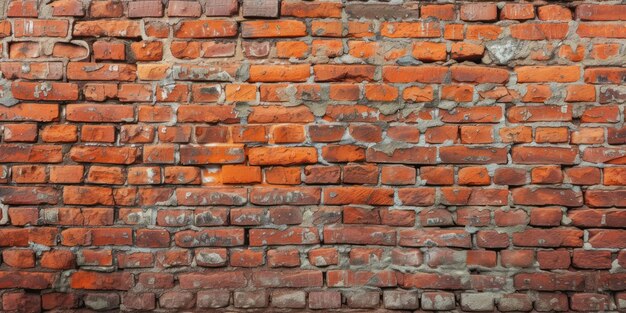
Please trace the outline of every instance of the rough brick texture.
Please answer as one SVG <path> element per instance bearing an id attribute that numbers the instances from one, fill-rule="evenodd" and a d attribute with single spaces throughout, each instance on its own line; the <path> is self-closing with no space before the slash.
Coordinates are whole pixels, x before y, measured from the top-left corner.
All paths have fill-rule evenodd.
<path id="1" fill-rule="evenodd" d="M 0 0 L 0 312 L 77 311 L 322 311 L 539 311 L 626 311 L 626 129 L 624 123 L 626 96 L 626 6 L 618 1 L 395 1 L 302 0 Z"/>

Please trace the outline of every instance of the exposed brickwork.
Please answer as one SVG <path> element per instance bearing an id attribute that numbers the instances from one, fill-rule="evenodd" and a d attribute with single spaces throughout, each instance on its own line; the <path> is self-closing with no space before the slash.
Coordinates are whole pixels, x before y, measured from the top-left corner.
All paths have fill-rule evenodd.
<path id="1" fill-rule="evenodd" d="M 0 0 L 0 226 L 0 312 L 22 312 L 90 310 L 129 311 L 324 311 L 626 311 L 626 129 L 623 122 L 626 99 L 626 6 L 618 1 L 536 2 L 281 0 L 118 1 L 114 0 Z"/>

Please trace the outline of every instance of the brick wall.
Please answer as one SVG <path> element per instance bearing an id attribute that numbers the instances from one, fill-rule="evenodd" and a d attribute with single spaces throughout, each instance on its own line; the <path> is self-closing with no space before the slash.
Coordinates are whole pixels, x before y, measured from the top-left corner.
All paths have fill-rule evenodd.
<path id="1" fill-rule="evenodd" d="M 0 84 L 0 293 L 2 313 L 76 309 L 124 311 L 240 310 L 253 308 L 299 312 L 308 310 L 539 311 L 626 311 L 626 128 L 623 121 L 626 98 L 626 6 L 615 1 L 551 2 L 338 1 L 260 0 L 139 1 L 87 0 L 2 0 L 0 6 L 1 73 Z"/>

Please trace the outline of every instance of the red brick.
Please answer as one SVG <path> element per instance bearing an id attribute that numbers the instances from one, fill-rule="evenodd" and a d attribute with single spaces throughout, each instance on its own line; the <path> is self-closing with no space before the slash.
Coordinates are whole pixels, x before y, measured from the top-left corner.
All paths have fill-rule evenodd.
<path id="1" fill-rule="evenodd" d="M 605 60 L 608 59 L 615 57 L 619 52 L 618 53 L 619 46 L 615 44 L 597 44 L 593 45 L 592 50 L 590 56 L 591 56 L 595 59 Z"/>
<path id="2" fill-rule="evenodd" d="M 304 23 L 296 20 L 268 21 L 244 21 L 241 25 L 241 36 L 244 38 L 259 38 L 282 37 L 301 37 L 306 35 L 306 27 Z"/>
<path id="3" fill-rule="evenodd" d="M 12 162 L 33 163 L 60 163 L 62 158 L 60 146 L 46 145 L 26 145 L 4 144 L 0 146 L 3 150 L 0 154 L 1 158 L 4 163 Z"/>
<path id="4" fill-rule="evenodd" d="M 501 253 L 501 264 L 506 267 L 530 267 L 534 264 L 535 255 L 533 250 L 503 250 Z"/>
<path id="5" fill-rule="evenodd" d="M 143 17 L 163 17 L 163 6 L 160 1 L 150 0 L 142 0 L 140 1 L 135 1 L 128 3 L 128 17 L 132 18 Z"/>
<path id="6" fill-rule="evenodd" d="M 301 171 L 299 167 L 272 167 L 265 171 L 266 182 L 270 184 L 287 185 L 299 185 L 301 182 Z"/>
<path id="7" fill-rule="evenodd" d="M 33 250 L 19 249 L 7 249 L 2 252 L 2 256 L 4 263 L 11 267 L 18 268 L 30 268 L 34 267 L 35 263 L 35 256 Z"/>
<path id="8" fill-rule="evenodd" d="M 127 308 L 135 310 L 152 310 L 156 308 L 155 299 L 155 295 L 152 293 L 143 293 L 139 294 L 135 293 L 129 293 L 122 296 L 122 304 Z"/>
<path id="9" fill-rule="evenodd" d="M 79 21 L 74 25 L 73 36 L 84 37 L 110 37 L 133 38 L 140 37 L 140 26 L 139 22 L 135 21 L 111 20 L 106 21 Z M 101 2 L 99 1 L 95 1 L 94 3 Z"/>
<path id="10" fill-rule="evenodd" d="M 471 236 L 463 230 L 432 230 L 429 229 L 425 230 L 404 230 L 399 232 L 399 245 L 405 246 L 418 247 L 436 245 L 434 246 L 455 247 L 469 247 L 471 244 Z"/>
<path id="11" fill-rule="evenodd" d="M 494 142 L 493 130 L 492 126 L 460 126 L 461 143 L 466 144 L 485 144 Z"/>
<path id="12" fill-rule="evenodd" d="M 576 229 L 564 228 L 557 228 L 549 230 L 534 228 L 536 229 L 528 229 L 524 231 L 515 233 L 513 235 L 513 244 L 519 246 L 553 247 L 557 247 L 561 246 L 566 247 L 578 247 L 582 246 L 582 231 Z"/>
<path id="13" fill-rule="evenodd" d="M 121 17 L 124 13 L 124 7 L 122 3 L 112 0 L 107 0 L 103 1 L 94 1 L 90 4 L 89 8 L 90 16 L 95 18 L 112 17 Z"/>
<path id="14" fill-rule="evenodd" d="M 504 248 L 509 246 L 509 236 L 506 234 L 498 233 L 497 231 L 489 230 L 479 231 L 476 238 L 478 246 L 486 248 Z"/>
<path id="15" fill-rule="evenodd" d="M 492 25 L 467 25 L 467 29 L 466 38 L 472 40 L 486 39 L 491 40 L 498 38 L 502 31 L 502 29 L 500 26 Z M 456 31 L 453 35 L 458 36 L 456 33 L 459 31 Z M 459 40 L 463 38 L 458 38 Z"/>
<path id="16" fill-rule="evenodd" d="M 206 2 L 205 13 L 208 16 L 229 16 L 237 13 L 238 9 L 238 2 L 235 0 L 210 0 Z"/>
<path id="17" fill-rule="evenodd" d="M 20 59 L 37 58 L 41 56 L 41 51 L 40 53 L 41 48 L 40 44 L 35 42 L 17 42 L 9 45 L 9 59 Z"/>
<path id="18" fill-rule="evenodd" d="M 535 18 L 535 7 L 531 4 L 505 4 L 500 13 L 500 19 L 526 20 Z"/>
<path id="19" fill-rule="evenodd" d="M 609 296 L 603 294 L 583 293 L 573 294 L 571 297 L 571 308 L 575 311 L 603 311 L 608 309 L 611 304 L 611 300 Z"/>
<path id="20" fill-rule="evenodd" d="M 487 3 L 477 3 L 473 4 L 465 4 L 461 6 L 460 12 L 460 16 L 461 20 L 470 21 L 492 21 L 497 19 L 497 7 L 495 4 Z"/>
<path id="21" fill-rule="evenodd" d="M 412 55 L 418 60 L 426 62 L 445 61 L 447 56 L 447 52 L 446 45 L 441 43 L 419 42 L 413 45 Z"/>
<path id="22" fill-rule="evenodd" d="M 0 107 L 0 120 L 5 121 L 30 121 L 49 122 L 55 120 L 59 117 L 59 106 L 56 104 L 30 103 L 21 103 L 9 108 L 7 107 Z"/>
<path id="23" fill-rule="evenodd" d="M 576 17 L 582 20 L 600 21 L 623 20 L 623 15 L 626 14 L 626 6 L 622 5 L 604 5 L 582 4 L 576 7 Z"/>
<path id="24" fill-rule="evenodd" d="M 86 146 L 75 146 L 70 152 L 70 158 L 77 162 L 90 162 L 114 164 L 130 164 L 135 162 L 137 155 L 137 151 L 135 148 L 127 147 L 108 147 Z"/>
<path id="25" fill-rule="evenodd" d="M 337 291 L 314 291 L 309 293 L 309 308 L 314 309 L 335 309 L 341 307 L 341 293 Z"/>
<path id="26" fill-rule="evenodd" d="M 202 12 L 202 8 L 200 3 L 195 1 L 170 1 L 168 4 L 167 15 L 171 17 L 179 17 L 177 16 L 186 17 L 199 17 Z"/>
<path id="27" fill-rule="evenodd" d="M 584 150 L 582 154 L 582 158 L 584 161 L 595 162 L 607 163 L 612 164 L 624 164 L 624 154 L 626 151 L 623 149 L 617 148 L 589 147 Z"/>
<path id="28" fill-rule="evenodd" d="M 134 58 L 138 61 L 157 61 L 161 60 L 163 56 L 163 52 L 162 43 L 158 41 L 151 41 L 149 42 L 145 41 L 143 42 L 135 42 L 130 45 Z"/>
<path id="29" fill-rule="evenodd" d="M 14 27 L 13 31 L 15 37 L 66 37 L 68 33 L 69 25 L 68 21 L 64 20 L 56 20 L 36 19 L 32 20 L 20 19 L 14 20 Z"/>
<path id="30" fill-rule="evenodd" d="M 623 24 L 616 23 L 610 24 L 599 25 L 586 23 L 581 23 L 576 32 L 580 37 L 587 38 L 597 38 L 595 37 L 604 38 L 623 38 L 626 34 L 623 29 Z"/>
<path id="31" fill-rule="evenodd" d="M 572 13 L 569 9 L 559 5 L 546 5 L 538 7 L 538 16 L 540 20 L 557 21 L 565 21 L 572 20 Z"/>
<path id="32" fill-rule="evenodd" d="M 450 40 L 462 40 L 464 37 L 464 29 L 465 29 L 464 25 L 460 24 L 449 24 L 445 26 L 444 38 Z M 466 44 L 464 43 L 453 43 L 453 47 L 456 47 L 454 54 L 454 55 L 458 56 L 459 56 L 459 48 Z M 477 45 L 470 44 L 470 45 L 478 47 Z M 473 54 L 475 52 L 469 51 Z M 452 57 L 455 58 L 454 56 Z"/>
<path id="33" fill-rule="evenodd" d="M 507 115 L 508 120 L 515 123 L 532 122 L 545 122 L 568 121 L 572 119 L 572 114 L 570 106 L 545 106 L 541 107 L 529 106 L 517 106 L 519 107 L 514 107 L 508 110 Z"/>
<path id="34" fill-rule="evenodd" d="M 623 81 L 626 76 L 626 71 L 620 68 L 593 68 L 585 70 L 584 77 L 584 81 L 587 83 L 598 84 L 602 84 L 613 83 L 617 84 L 621 81 Z"/>
<path id="35" fill-rule="evenodd" d="M 442 83 L 448 71 L 446 67 L 437 66 L 404 67 L 391 66 L 383 66 L 383 79 L 385 82 L 396 83 L 412 82 L 429 83 Z"/>
<path id="36" fill-rule="evenodd" d="M 37 9 L 38 9 L 36 1 L 28 0 L 13 0 L 8 2 L 7 11 L 7 17 L 37 17 L 38 13 Z"/>
<path id="37" fill-rule="evenodd" d="M 85 11 L 84 6 L 82 2 L 78 0 L 63 0 L 59 1 L 56 1 L 50 4 L 53 8 L 53 16 L 85 16 Z"/>
<path id="38" fill-rule="evenodd" d="M 446 187 L 441 189 L 444 198 L 442 203 L 449 205 L 500 205 L 506 203 L 508 194 L 508 190 L 499 188 L 485 189 L 478 188 Z"/>
<path id="39" fill-rule="evenodd" d="M 412 274 L 407 274 L 403 275 L 403 281 L 400 282 L 400 286 L 407 288 L 416 288 L 439 289 L 463 289 L 466 284 L 462 282 L 460 277 L 456 275 L 448 274 L 426 273 L 416 273 Z"/>
<path id="40" fill-rule="evenodd" d="M 313 20 L 311 24 L 312 36 L 325 37 L 341 37 L 343 32 L 343 24 L 338 21 L 333 21 Z"/>
<path id="41" fill-rule="evenodd" d="M 4 129 L 3 135 L 6 142 L 35 142 L 37 139 L 37 124 L 5 124 Z"/>
<path id="42" fill-rule="evenodd" d="M 375 68 L 373 66 L 365 65 L 316 65 L 313 69 L 316 82 L 317 81 L 322 82 L 333 81 L 354 82 L 369 81 L 373 80 L 374 72 Z"/>
<path id="43" fill-rule="evenodd" d="M 610 251 L 600 250 L 596 251 L 590 250 L 575 249 L 573 253 L 572 259 L 572 263 L 574 267 L 586 269 L 607 269 L 611 268 L 612 258 Z"/>
<path id="44" fill-rule="evenodd" d="M 489 148 L 477 147 L 455 146 L 450 146 L 448 147 L 443 147 L 439 149 L 439 155 L 440 159 L 447 163 L 457 164 L 455 163 L 466 164 L 480 164 L 497 163 L 499 164 L 506 163 L 506 156 L 507 152 L 505 148 Z"/>
<path id="45" fill-rule="evenodd" d="M 518 82 L 573 82 L 579 80 L 581 69 L 577 66 L 525 66 L 523 67 L 518 67 L 514 70 L 518 76 Z"/>
<path id="46" fill-rule="evenodd" d="M 326 226 L 324 229 L 324 243 L 360 244 L 394 245 L 396 241 L 396 235 L 392 228 L 389 228 L 381 226 Z"/>
<path id="47" fill-rule="evenodd" d="M 309 188 L 295 189 L 286 187 L 280 188 L 279 187 L 273 188 L 267 187 L 269 188 L 256 188 L 251 191 L 250 196 L 250 201 L 255 204 L 260 205 L 307 205 L 318 204 L 320 201 L 320 188 Z"/>
<path id="48" fill-rule="evenodd" d="M 263 148 L 262 147 L 250 149 L 248 152 L 249 161 L 251 165 L 289 165 L 298 164 L 317 163 L 317 154 L 316 150 L 312 148 L 282 147 L 269 147 Z"/>
<path id="49" fill-rule="evenodd" d="M 398 93 L 397 89 L 391 86 L 387 85 L 365 85 L 365 96 L 368 100 L 373 101 L 378 101 L 385 102 L 394 101 L 398 98 Z"/>
<path id="50" fill-rule="evenodd" d="M 312 52 L 313 56 L 318 57 L 322 57 L 333 58 L 342 56 L 344 54 L 343 49 L 343 43 L 339 40 L 314 40 L 312 43 Z"/>
<path id="51" fill-rule="evenodd" d="M 486 168 L 482 167 L 465 167 L 458 170 L 458 183 L 462 185 L 490 185 L 490 177 L 488 172 Z"/>
<path id="52" fill-rule="evenodd" d="M 430 17 L 434 17 L 443 20 L 454 20 L 455 16 L 455 6 L 451 4 L 436 5 L 432 5 L 428 4 L 421 7 L 421 17 L 426 18 Z"/>
<path id="53" fill-rule="evenodd" d="M 79 45 L 59 43 L 55 43 L 52 54 L 53 56 L 58 57 L 74 59 L 82 59 L 88 56 L 88 50 L 84 47 Z"/>
<path id="54" fill-rule="evenodd" d="M 250 76 L 249 81 L 254 82 L 278 82 L 287 81 L 300 82 L 305 81 L 310 75 L 310 65 L 279 66 L 253 65 L 250 69 Z"/>
<path id="55" fill-rule="evenodd" d="M 177 38 L 209 38 L 232 37 L 237 33 L 237 24 L 231 21 L 225 20 L 198 20 L 196 21 L 183 21 L 174 26 L 174 36 Z"/>
<path id="56" fill-rule="evenodd" d="M 470 43 L 453 43 L 451 49 L 451 58 L 457 60 L 461 61 L 466 60 L 477 60 L 481 59 L 484 53 L 484 46 Z"/>
<path id="57" fill-rule="evenodd" d="M 437 21 L 428 21 L 424 22 L 385 22 L 381 24 L 381 34 L 383 37 L 396 38 L 435 38 L 441 36 L 440 23 Z"/>
<path id="58" fill-rule="evenodd" d="M 524 40 L 553 40 L 564 39 L 567 35 L 569 27 L 567 23 L 556 23 L 544 24 L 527 22 L 529 23 L 518 24 L 512 25 L 509 27 L 513 38 Z M 564 76 L 552 76 L 555 80 L 560 79 L 556 77 L 566 77 Z"/>
<path id="59" fill-rule="evenodd" d="M 370 271 L 330 270 L 327 274 L 328 285 L 333 287 L 346 286 L 344 287 L 363 286 L 388 287 L 393 287 L 397 285 L 397 278 L 394 272 L 386 270 L 376 272 Z"/>
<path id="60" fill-rule="evenodd" d="M 133 284 L 133 278 L 131 273 L 100 273 L 83 271 L 79 271 L 72 274 L 70 278 L 70 287 L 77 289 L 85 289 L 116 290 L 127 290 L 131 288 Z"/>
<path id="61" fill-rule="evenodd" d="M 307 17 L 310 18 L 341 18 L 342 5 L 339 3 L 310 3 L 302 2 L 288 1 L 286 2 L 282 2 L 281 7 L 281 16 L 291 16 L 303 18 Z"/>

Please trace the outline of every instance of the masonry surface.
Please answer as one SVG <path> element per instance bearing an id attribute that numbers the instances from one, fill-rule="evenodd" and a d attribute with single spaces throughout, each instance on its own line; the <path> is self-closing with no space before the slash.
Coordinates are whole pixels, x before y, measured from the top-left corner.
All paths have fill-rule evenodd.
<path id="1" fill-rule="evenodd" d="M 384 1 L 214 0 L 185 1 L 39 0 L 0 0 L 0 312 L 76 311 L 239 312 L 316 312 L 626 311 L 626 129 L 624 121 L 626 94 L 626 6 L 617 1 L 539 2 Z"/>

